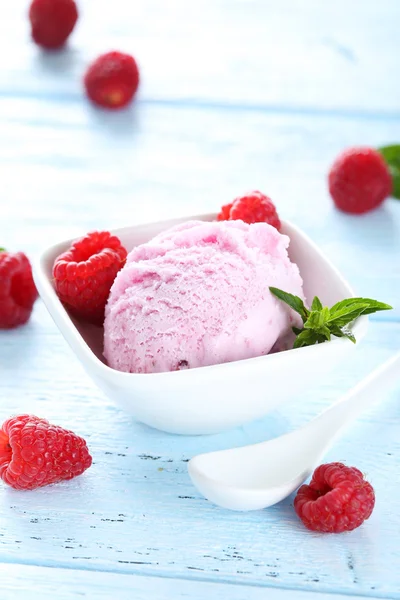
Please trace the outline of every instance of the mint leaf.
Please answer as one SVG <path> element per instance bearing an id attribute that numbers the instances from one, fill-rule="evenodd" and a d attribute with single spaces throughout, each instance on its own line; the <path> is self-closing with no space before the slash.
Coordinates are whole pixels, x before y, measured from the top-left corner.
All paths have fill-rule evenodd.
<path id="1" fill-rule="evenodd" d="M 350 329 L 346 326 L 362 315 L 367 315 L 379 311 L 393 309 L 390 305 L 368 298 L 350 298 L 338 302 L 330 308 L 324 307 L 318 297 L 314 297 L 311 308 L 311 311 L 306 308 L 302 300 L 299 297 L 270 286 L 270 290 L 276 297 L 284 302 L 301 315 L 304 324 L 304 328 L 292 327 L 293 333 L 297 336 L 294 343 L 294 348 L 299 348 L 305 346 L 322 343 L 330 340 L 332 335 L 339 337 L 345 337 L 356 344 L 356 340 Z"/>
<path id="2" fill-rule="evenodd" d="M 338 302 L 331 307 L 330 311 L 332 315 L 337 311 L 342 309 L 343 308 L 348 306 L 352 306 L 356 304 L 363 299 L 361 298 L 352 297 Z"/>
<path id="3" fill-rule="evenodd" d="M 346 337 L 351 341 L 356 344 L 356 340 L 354 336 L 349 329 L 345 327 L 341 328 L 333 324 L 330 328 L 331 334 L 337 337 Z"/>
<path id="4" fill-rule="evenodd" d="M 364 310 L 362 314 L 366 315 L 385 310 L 391 310 L 394 308 L 393 307 L 385 303 L 379 302 L 375 300 L 371 299 L 362 298 L 360 299 L 363 303 L 367 304 L 367 309 Z"/>
<path id="5" fill-rule="evenodd" d="M 312 311 L 306 322 L 304 324 L 304 328 L 309 329 L 316 329 L 322 325 L 323 323 L 321 322 L 320 315 L 320 311 Z"/>
<path id="6" fill-rule="evenodd" d="M 323 322 L 326 323 L 329 321 L 330 315 L 330 310 L 328 307 L 324 307 L 321 311 L 321 315 L 323 319 Z"/>
<path id="7" fill-rule="evenodd" d="M 304 325 L 305 328 L 310 329 L 318 329 L 324 326 L 328 320 L 330 314 L 328 308 L 324 308 L 321 310 L 311 312 L 310 315 Z"/>
<path id="8" fill-rule="evenodd" d="M 332 325 L 330 329 L 331 333 L 337 337 L 344 337 L 345 335 L 341 328 L 335 325 Z"/>
<path id="9" fill-rule="evenodd" d="M 400 145 L 389 145 L 384 147 L 378 148 L 378 150 L 384 159 L 387 165 L 392 176 L 393 182 L 393 191 L 392 193 L 393 197 L 400 199 Z"/>
<path id="10" fill-rule="evenodd" d="M 345 307 L 349 306 L 353 306 L 355 307 L 360 304 L 365 304 L 372 309 L 368 312 L 363 313 L 368 315 L 371 312 L 375 312 L 375 310 L 388 310 L 393 308 L 390 305 L 371 299 L 359 297 L 354 297 L 340 301 L 331 307 L 330 311 L 331 315 Z"/>
<path id="11" fill-rule="evenodd" d="M 323 308 L 323 306 L 320 300 L 317 296 L 315 296 L 312 302 L 311 307 L 311 311 L 315 311 L 322 310 Z"/>
<path id="12" fill-rule="evenodd" d="M 0 247 L 0 252 L 6 252 L 6 249 L 2 247 Z"/>
<path id="13" fill-rule="evenodd" d="M 356 306 L 344 308 L 330 316 L 328 323 L 329 327 L 333 324 L 339 327 L 343 327 L 353 321 L 364 313 L 364 311 L 368 309 L 368 306 L 365 304 L 360 304 Z"/>
<path id="14" fill-rule="evenodd" d="M 351 322 L 355 319 L 360 316 L 374 313 L 380 311 L 393 309 L 390 305 L 367 298 L 350 298 L 336 303 L 330 310 L 331 315 L 327 323 L 334 323 L 340 327 L 341 327 Z"/>
<path id="15" fill-rule="evenodd" d="M 326 340 L 330 341 L 331 339 L 331 332 L 327 325 L 325 325 L 321 327 L 320 328 L 318 331 L 319 335 L 324 337 Z"/>
<path id="16" fill-rule="evenodd" d="M 284 302 L 289 306 L 302 317 L 303 322 L 306 321 L 309 315 L 309 311 L 305 306 L 301 298 L 274 287 L 269 287 L 271 293 Z"/>
<path id="17" fill-rule="evenodd" d="M 303 329 L 297 337 L 294 343 L 293 348 L 298 348 L 306 346 L 318 344 L 327 341 L 325 336 L 314 331 L 310 330 Z"/>
<path id="18" fill-rule="evenodd" d="M 352 333 L 347 327 L 343 327 L 341 331 L 342 331 L 343 335 L 346 337 L 355 344 L 356 343 L 356 339 L 354 335 Z"/>
<path id="19" fill-rule="evenodd" d="M 296 336 L 300 334 L 300 333 L 304 330 L 296 327 L 292 327 L 292 330 L 293 332 Z"/>
<path id="20" fill-rule="evenodd" d="M 318 336 L 314 331 L 308 330 L 302 330 L 296 338 L 294 344 L 293 348 L 298 348 L 302 347 L 316 344 L 318 341 Z"/>

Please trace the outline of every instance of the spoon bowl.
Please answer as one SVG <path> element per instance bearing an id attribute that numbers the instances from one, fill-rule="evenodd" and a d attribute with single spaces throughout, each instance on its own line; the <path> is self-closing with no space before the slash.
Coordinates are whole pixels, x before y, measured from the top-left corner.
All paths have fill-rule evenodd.
<path id="1" fill-rule="evenodd" d="M 188 464 L 189 473 L 193 483 L 206 498 L 224 508 L 243 511 L 261 509 L 273 505 L 288 496 L 307 479 L 344 427 L 377 398 L 382 398 L 386 390 L 390 388 L 400 375 L 400 352 L 373 372 L 353 389 L 320 415 L 301 428 L 266 442 L 196 456 Z"/>

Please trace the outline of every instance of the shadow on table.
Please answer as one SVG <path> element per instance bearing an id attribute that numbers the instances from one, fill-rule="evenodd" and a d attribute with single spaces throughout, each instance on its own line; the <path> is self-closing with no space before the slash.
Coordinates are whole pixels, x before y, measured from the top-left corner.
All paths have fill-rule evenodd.
<path id="1" fill-rule="evenodd" d="M 341 231 L 343 238 L 352 240 L 355 245 L 359 245 L 364 248 L 372 248 L 378 246 L 379 239 L 379 248 L 386 247 L 384 248 L 389 249 L 399 243 L 399 237 L 400 233 L 398 224 L 394 219 L 389 206 L 387 203 L 375 210 L 363 215 L 351 215 L 336 211 L 334 213 L 334 221 L 337 226 L 334 231 Z"/>
<path id="2" fill-rule="evenodd" d="M 38 48 L 37 59 L 36 63 L 40 69 L 58 77 L 65 77 L 65 74 L 76 68 L 77 65 L 81 62 L 79 58 L 80 52 L 75 48 L 68 45 L 58 50 L 54 50 L 50 52 L 44 49 Z"/>
<path id="3" fill-rule="evenodd" d="M 89 113 L 89 117 L 96 129 L 105 131 L 110 138 L 111 146 L 113 139 L 130 138 L 139 132 L 138 108 L 137 100 L 134 100 L 128 107 L 117 110 L 109 110 L 94 106 L 87 99 L 87 110 Z"/>

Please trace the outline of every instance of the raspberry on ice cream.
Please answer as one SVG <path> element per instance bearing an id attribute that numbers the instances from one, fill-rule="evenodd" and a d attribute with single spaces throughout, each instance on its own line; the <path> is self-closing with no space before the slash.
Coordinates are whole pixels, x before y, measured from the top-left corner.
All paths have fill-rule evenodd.
<path id="1" fill-rule="evenodd" d="M 220 221 L 226 220 L 230 220 L 230 215 L 233 204 L 233 202 L 222 206 L 220 211 L 217 216 L 217 220 Z"/>
<path id="2" fill-rule="evenodd" d="M 92 232 L 80 239 L 75 241 L 68 250 L 57 257 L 53 266 L 54 285 L 59 298 L 72 314 L 96 324 L 102 324 L 104 319 L 104 310 L 111 286 L 117 273 L 124 264 L 127 253 L 119 239 L 108 232 Z"/>
<path id="3" fill-rule="evenodd" d="M 265 222 L 280 230 L 281 223 L 275 206 L 269 197 L 259 191 L 253 191 L 238 197 L 231 203 L 222 206 L 220 212 L 217 216 L 217 221 L 226 220 L 242 220 L 249 224 L 259 222 Z"/>
<path id="4" fill-rule="evenodd" d="M 114 281 L 106 308 L 104 328 L 104 353 L 109 365 L 117 370 L 135 373 L 155 373 L 218 364 L 268 354 L 277 342 L 289 332 L 292 325 L 299 324 L 297 315 L 270 293 L 268 286 L 277 286 L 303 298 L 302 280 L 297 266 L 290 261 L 287 251 L 289 239 L 267 223 L 246 224 L 242 221 L 205 222 L 191 221 L 174 227 L 135 249 L 128 255 L 127 262 Z"/>

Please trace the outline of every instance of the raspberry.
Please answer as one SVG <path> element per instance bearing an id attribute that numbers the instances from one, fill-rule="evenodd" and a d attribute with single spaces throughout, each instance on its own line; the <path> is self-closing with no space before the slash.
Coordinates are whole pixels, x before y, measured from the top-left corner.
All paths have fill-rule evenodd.
<path id="1" fill-rule="evenodd" d="M 347 467 L 341 463 L 322 464 L 315 470 L 310 484 L 301 486 L 294 501 L 294 507 L 297 514 L 308 529 L 321 532 L 338 533 L 352 530 L 360 526 L 365 520 L 369 518 L 373 510 L 375 502 L 375 496 L 373 488 L 364 478 L 362 473 L 354 467 Z"/>
<path id="2" fill-rule="evenodd" d="M 113 51 L 100 56 L 94 61 L 88 69 L 84 78 L 84 83 L 88 97 L 96 104 L 102 107 L 113 109 L 118 109 L 127 105 L 132 99 L 138 88 L 139 82 L 139 72 L 137 64 L 135 60 L 132 56 L 115 51 Z"/>
<path id="3" fill-rule="evenodd" d="M 228 204 L 223 206 L 216 220 L 242 220 L 247 223 L 266 222 L 279 230 L 281 225 L 276 209 L 270 198 L 258 191 L 253 192 L 235 199 L 232 204 Z"/>
<path id="4" fill-rule="evenodd" d="M 30 415 L 20 415 L 9 419 L 4 422 L 0 431 L 0 476 L 5 483 L 16 489 L 30 490 L 42 486 L 70 479 L 83 473 L 92 463 L 92 458 L 89 453 L 85 440 L 70 431 L 51 424 L 46 420 Z"/>
<path id="5" fill-rule="evenodd" d="M 347 213 L 360 214 L 365 213 L 379 206 L 392 192 L 392 178 L 388 168 L 382 156 L 374 148 L 363 147 L 349 148 L 339 155 L 331 167 L 328 178 L 329 188 L 330 193 L 337 208 Z"/>
<path id="6" fill-rule="evenodd" d="M 15 253 L 9 253 L 0 249 L 0 329 L 11 329 L 27 322 L 31 314 L 34 303 L 37 299 L 38 295 L 33 279 L 31 266 L 29 261 L 25 254 L 21 252 Z"/>
<path id="7" fill-rule="evenodd" d="M 233 203 L 228 203 L 230 204 L 223 205 L 220 212 L 217 216 L 217 220 L 219 221 L 230 220 L 230 213 Z"/>
<path id="8" fill-rule="evenodd" d="M 104 320 L 104 311 L 111 287 L 117 273 L 122 267 L 128 254 L 119 239 L 108 232 L 92 232 L 72 244 L 69 250 L 56 258 L 53 267 L 53 273 L 55 288 L 60 299 L 73 315 L 83 318 L 95 324 L 102 324 Z"/>
<path id="9" fill-rule="evenodd" d="M 78 11 L 74 0 L 33 0 L 30 6 L 29 17 L 31 24 L 33 40 L 39 45 L 47 49 L 57 49 L 64 45 L 64 44 L 74 28 L 78 18 Z"/>

